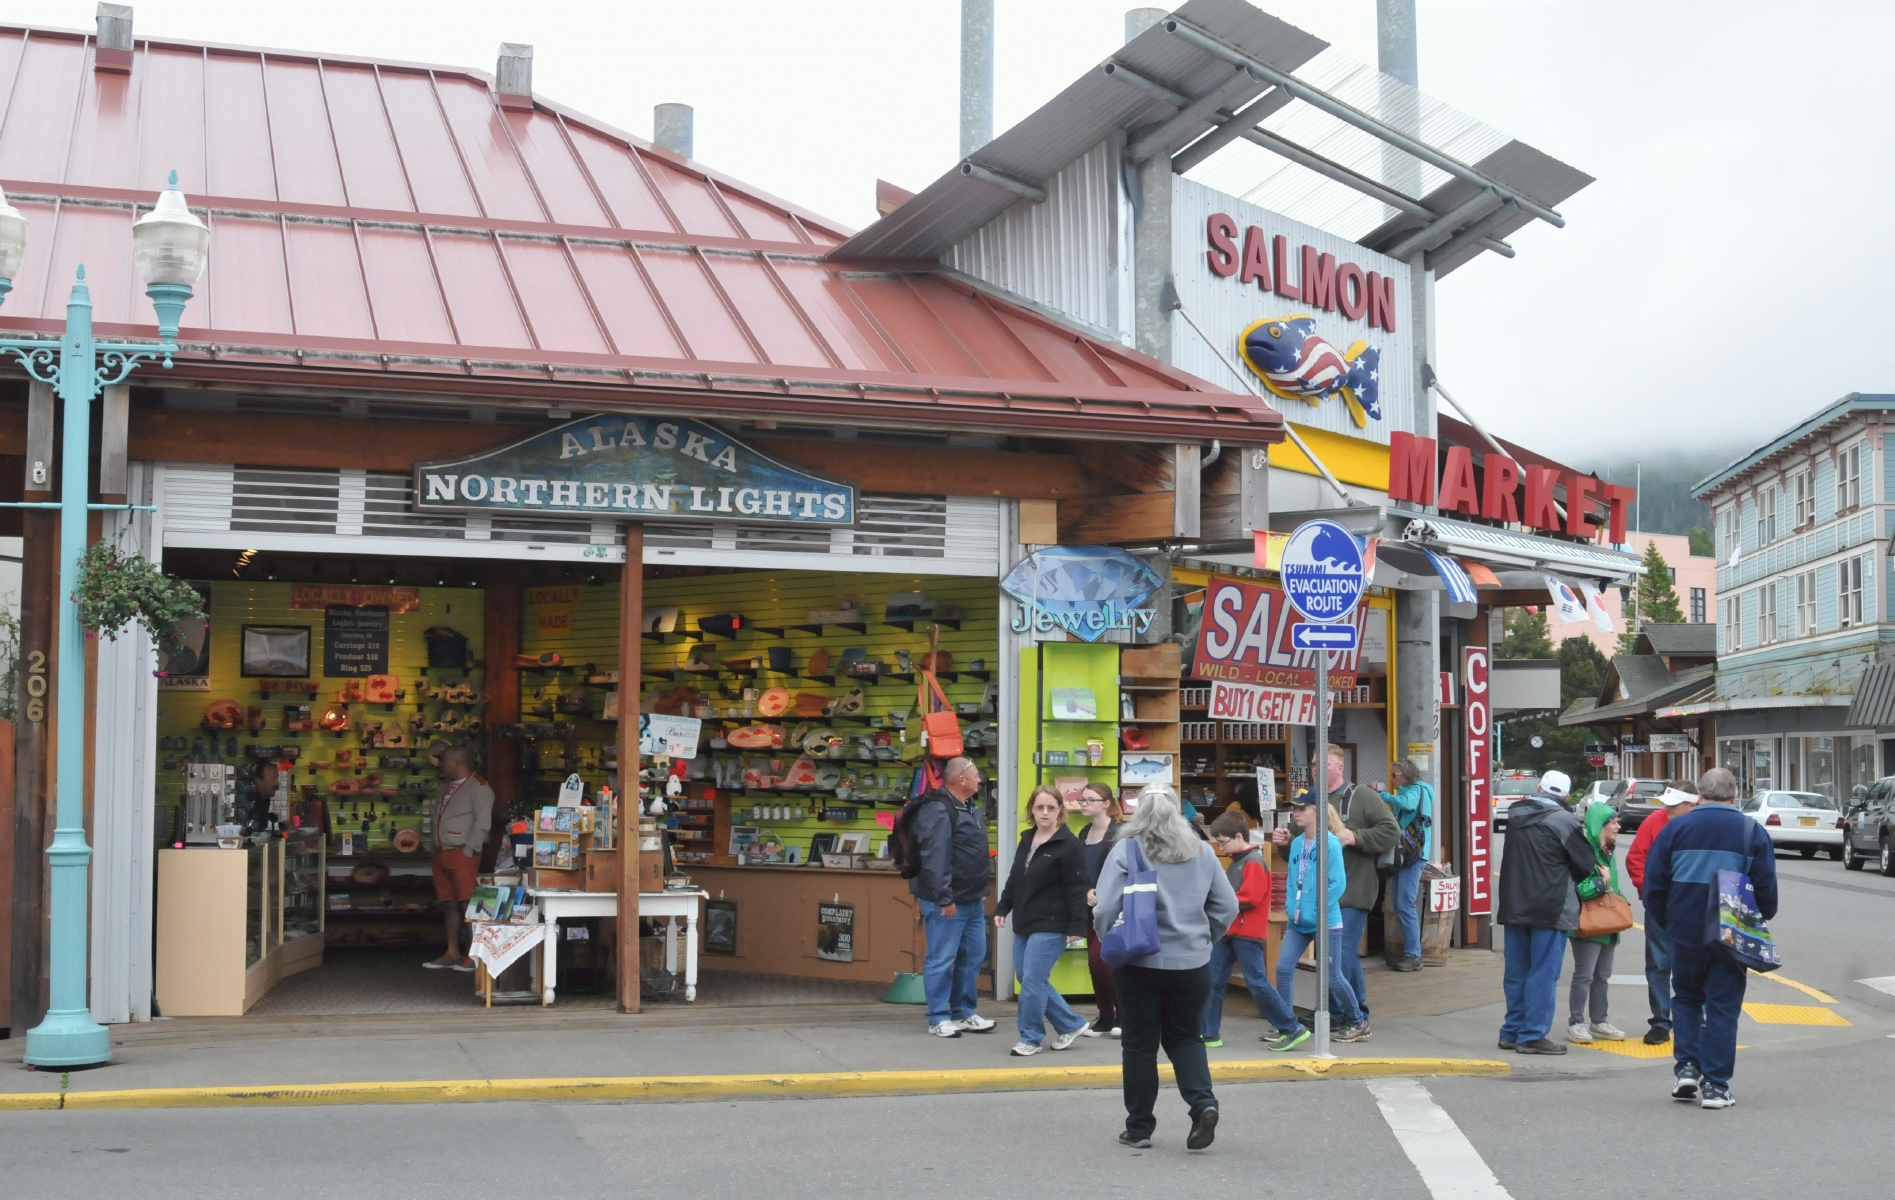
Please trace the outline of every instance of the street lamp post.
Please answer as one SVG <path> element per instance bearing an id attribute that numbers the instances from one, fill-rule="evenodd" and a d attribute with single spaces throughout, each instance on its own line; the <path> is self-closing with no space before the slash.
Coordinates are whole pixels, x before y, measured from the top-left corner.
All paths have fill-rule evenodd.
<path id="1" fill-rule="evenodd" d="M 0 338 L 0 355 L 14 354 L 30 377 L 53 387 L 62 402 L 64 439 L 59 502 L 5 504 L 60 512 L 58 637 L 56 807 L 55 828 L 47 856 L 50 870 L 49 1007 L 43 1022 L 26 1034 L 25 1063 L 39 1067 L 77 1067 L 104 1064 L 111 1056 L 108 1032 L 92 1019 L 88 1003 L 87 920 L 90 851 L 83 824 L 83 737 L 85 705 L 84 639 L 76 602 L 80 561 L 86 547 L 87 512 L 151 506 L 89 504 L 90 403 L 106 388 L 122 382 L 141 361 L 160 361 L 169 369 L 182 313 L 206 264 L 210 230 L 188 210 L 173 171 L 153 210 L 132 225 L 134 262 L 158 318 L 159 343 L 99 342 L 92 334 L 92 307 L 81 264 L 69 298 L 65 332 L 59 340 Z M 28 221 L 0 195 L 0 302 L 5 298 L 24 256 Z"/>

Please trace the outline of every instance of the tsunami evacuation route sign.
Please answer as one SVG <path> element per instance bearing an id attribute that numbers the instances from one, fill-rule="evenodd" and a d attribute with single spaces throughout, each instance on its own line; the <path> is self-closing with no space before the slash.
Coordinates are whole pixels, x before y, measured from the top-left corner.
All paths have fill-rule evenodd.
<path id="1" fill-rule="evenodd" d="M 1358 605 L 1366 584 L 1363 553 L 1354 536 L 1337 522 L 1319 518 L 1298 526 L 1285 544 L 1281 558 L 1280 577 L 1287 602 L 1308 621 L 1322 626 L 1344 621 Z"/>

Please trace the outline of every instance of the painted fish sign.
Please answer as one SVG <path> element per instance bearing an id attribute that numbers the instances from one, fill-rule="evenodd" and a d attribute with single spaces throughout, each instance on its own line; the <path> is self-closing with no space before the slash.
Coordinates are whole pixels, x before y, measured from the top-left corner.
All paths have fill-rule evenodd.
<path id="1" fill-rule="evenodd" d="M 750 447 L 712 426 L 684 418 L 598 415 L 576 419 L 496 449 L 456 459 L 417 464 L 413 473 L 417 509 L 525 513 L 574 518 L 606 516 L 627 520 L 834 527 L 854 525 L 857 501 L 856 487 L 801 471 Z"/>
<path id="2" fill-rule="evenodd" d="M 1341 396 L 1356 427 L 1366 427 L 1368 420 L 1383 418 L 1379 398 L 1379 349 L 1359 339 L 1342 351 L 1316 333 L 1316 320 L 1306 313 L 1254 321 L 1241 333 L 1239 350 L 1243 360 L 1273 394 L 1319 406 L 1327 398 Z"/>

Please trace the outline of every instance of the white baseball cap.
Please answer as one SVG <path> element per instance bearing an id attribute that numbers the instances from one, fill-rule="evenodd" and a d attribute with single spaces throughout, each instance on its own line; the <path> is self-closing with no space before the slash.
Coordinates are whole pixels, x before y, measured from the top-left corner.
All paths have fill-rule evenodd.
<path id="1" fill-rule="evenodd" d="M 1541 778 L 1539 789 L 1550 796 L 1559 797 L 1564 797 L 1570 794 L 1571 786 L 1570 777 L 1561 771 L 1554 770 L 1546 772 Z"/>

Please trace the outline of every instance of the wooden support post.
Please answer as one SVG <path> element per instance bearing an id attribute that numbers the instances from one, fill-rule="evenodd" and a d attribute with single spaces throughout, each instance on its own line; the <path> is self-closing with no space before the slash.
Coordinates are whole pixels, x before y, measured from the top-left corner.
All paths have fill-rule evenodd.
<path id="1" fill-rule="evenodd" d="M 22 510 L 23 549 L 22 562 L 19 718 L 15 757 L 12 937 L 10 951 L 11 996 L 10 1028 L 24 1030 L 38 1026 L 46 1011 L 45 926 L 46 851 L 51 831 L 49 816 L 52 801 L 54 744 L 48 729 L 56 701 L 56 664 L 53 656 L 57 585 L 57 516 L 48 510 Z"/>
<path id="2" fill-rule="evenodd" d="M 647 873 L 639 837 L 638 787 L 639 767 L 639 703 L 642 672 L 642 580 L 643 526 L 630 522 L 624 526 L 625 563 L 620 580 L 618 682 L 619 710 L 617 759 L 620 796 L 618 808 L 617 844 L 620 848 L 620 873 L 617 895 L 617 977 L 620 1012 L 640 1013 L 639 892 Z"/>
<path id="3" fill-rule="evenodd" d="M 519 722 L 520 673 L 512 668 L 522 640 L 522 583 L 517 566 L 509 563 L 493 563 L 481 573 L 484 581 L 484 691 L 488 700 L 484 726 L 485 771 L 495 794 L 495 813 L 509 813 L 518 799 L 518 773 L 521 741 L 495 735 L 493 728 Z"/>

